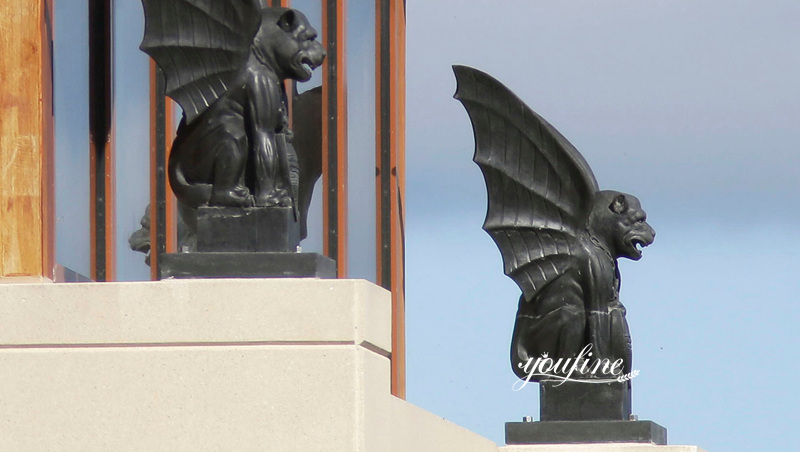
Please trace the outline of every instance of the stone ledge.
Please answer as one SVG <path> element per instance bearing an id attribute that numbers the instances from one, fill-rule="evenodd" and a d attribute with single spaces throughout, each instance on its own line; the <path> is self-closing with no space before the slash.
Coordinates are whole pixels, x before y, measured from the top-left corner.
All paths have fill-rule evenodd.
<path id="1" fill-rule="evenodd" d="M 5 284 L 37 284 L 50 283 L 54 282 L 51 279 L 39 276 L 4 276 L 0 278 L 0 285 Z"/>
<path id="2" fill-rule="evenodd" d="M 374 350 L 388 355 L 391 349 L 391 302 L 389 292 L 371 283 L 361 280 L 255 279 L 208 279 L 120 283 L 28 284 L 0 285 L 0 347 L 115 344 L 143 344 L 276 343 L 339 343 L 370 344 Z"/>

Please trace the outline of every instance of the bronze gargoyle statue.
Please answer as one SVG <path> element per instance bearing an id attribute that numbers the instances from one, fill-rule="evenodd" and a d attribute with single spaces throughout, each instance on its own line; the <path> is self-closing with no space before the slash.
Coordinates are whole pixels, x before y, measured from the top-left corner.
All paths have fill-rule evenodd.
<path id="1" fill-rule="evenodd" d="M 286 8 L 261 8 L 259 0 L 143 0 L 146 20 L 145 35 L 140 48 L 153 58 L 165 74 L 167 95 L 179 103 L 184 113 L 169 157 L 169 181 L 179 201 L 188 207 L 211 206 L 247 207 L 254 206 L 272 206 L 291 207 L 297 212 L 300 188 L 298 161 L 292 142 L 283 81 L 287 79 L 306 81 L 323 61 L 326 53 L 316 39 L 317 33 L 301 12 Z"/>
<path id="2" fill-rule="evenodd" d="M 637 260 L 642 256 L 640 248 L 652 244 L 655 235 L 637 198 L 617 191 L 601 191 L 588 164 L 570 142 L 508 89 L 489 75 L 466 66 L 454 66 L 458 86 L 455 98 L 462 102 L 472 122 L 475 140 L 474 159 L 484 175 L 488 193 L 488 210 L 483 227 L 493 239 L 501 252 L 506 273 L 522 290 L 512 339 L 511 362 L 517 377 L 539 381 L 539 375 L 529 376 L 527 366 L 531 360 L 543 357 L 553 360 L 578 359 L 589 344 L 594 360 L 621 361 L 619 371 L 630 373 L 632 356 L 629 329 L 625 317 L 626 311 L 619 299 L 619 274 L 617 259 L 621 257 Z"/>

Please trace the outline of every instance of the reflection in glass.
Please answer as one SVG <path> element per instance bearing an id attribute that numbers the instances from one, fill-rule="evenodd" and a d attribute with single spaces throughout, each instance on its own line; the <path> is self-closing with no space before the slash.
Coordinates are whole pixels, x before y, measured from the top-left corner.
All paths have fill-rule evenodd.
<path id="1" fill-rule="evenodd" d="M 308 213 L 307 225 L 308 237 L 302 241 L 301 246 L 304 252 L 311 252 L 322 253 L 323 249 L 322 204 L 322 177 L 315 186 Z M 309 22 L 317 31 L 320 35 L 318 41 L 323 42 L 322 35 L 322 5 L 321 0 L 292 0 L 291 7 L 300 11 L 308 18 Z M 297 91 L 300 93 L 322 85 L 322 69 L 319 68 L 313 71 L 312 77 L 308 82 L 300 83 L 296 83 Z"/>
<path id="2" fill-rule="evenodd" d="M 116 279 L 121 281 L 150 280 L 150 271 L 144 262 L 143 254 L 130 250 L 127 238 L 140 227 L 140 220 L 149 202 L 150 190 L 150 64 L 149 57 L 138 49 L 145 29 L 141 0 L 115 0 L 113 5 L 114 37 L 114 83 L 115 117 L 114 143 L 116 182 L 116 230 L 115 245 L 117 272 Z"/>
<path id="3" fill-rule="evenodd" d="M 91 275 L 90 214 L 90 192 L 89 99 L 88 0 L 75 0 L 70 2 L 55 2 L 54 71 L 55 160 L 56 263 L 87 277 Z"/>
<path id="4" fill-rule="evenodd" d="M 375 3 L 370 1 L 351 3 L 347 11 L 346 37 L 346 49 L 348 149 L 348 277 L 365 279 L 376 282 L 377 278 L 376 249 L 376 173 L 375 150 L 376 135 L 375 90 L 376 63 L 375 58 Z"/>
<path id="5" fill-rule="evenodd" d="M 306 16 L 312 26 L 320 35 L 318 41 L 323 42 L 322 35 L 322 0 L 291 0 L 291 8 L 298 10 Z M 302 92 L 322 85 L 322 73 L 321 69 L 313 70 L 312 78 L 306 82 L 297 84 L 298 92 Z"/>

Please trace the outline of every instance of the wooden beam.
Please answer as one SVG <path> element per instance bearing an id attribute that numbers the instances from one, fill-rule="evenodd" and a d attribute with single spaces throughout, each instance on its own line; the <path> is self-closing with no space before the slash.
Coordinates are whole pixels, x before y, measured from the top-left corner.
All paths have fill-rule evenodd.
<path id="1" fill-rule="evenodd" d="M 392 292 L 392 394 L 401 398 L 406 398 L 405 362 L 404 234 L 405 154 L 405 2 L 386 0 L 376 0 L 376 125 L 377 254 L 377 280 L 380 285 Z"/>
<path id="2" fill-rule="evenodd" d="M 0 2 L 0 63 L 0 77 L 4 87 L 0 92 L 0 226 L 0 277 L 22 276 L 52 278 L 54 248 L 52 174 L 53 144 L 52 92 L 52 10 L 49 0 Z"/>
<path id="3" fill-rule="evenodd" d="M 406 328 L 405 313 L 404 235 L 405 163 L 405 13 L 404 2 L 396 1 L 391 3 L 390 20 L 390 59 L 392 96 L 390 117 L 391 127 L 391 212 L 392 276 L 391 285 L 393 312 L 393 344 L 392 393 L 398 397 L 406 399 L 406 361 L 405 332 Z"/>

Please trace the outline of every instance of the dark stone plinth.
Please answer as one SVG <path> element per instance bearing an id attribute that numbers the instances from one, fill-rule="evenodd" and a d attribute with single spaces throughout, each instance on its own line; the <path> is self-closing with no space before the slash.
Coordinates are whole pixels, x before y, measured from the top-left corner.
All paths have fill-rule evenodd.
<path id="1" fill-rule="evenodd" d="M 540 420 L 545 421 L 629 421 L 631 413 L 631 400 L 630 381 L 622 382 L 595 383 L 568 381 L 545 380 L 540 382 Z"/>
<path id="2" fill-rule="evenodd" d="M 299 224 L 295 219 L 292 209 L 287 207 L 254 207 L 250 208 L 228 207 L 204 207 L 197 208 L 197 252 L 295 252 L 299 243 Z"/>
<path id="3" fill-rule="evenodd" d="M 543 422 L 506 422 L 506 444 L 565 444 L 588 443 L 641 443 L 659 445 L 667 445 L 667 433 L 665 428 L 651 421 L 547 421 Z"/>
<path id="4" fill-rule="evenodd" d="M 316 253 L 253 253 L 231 252 L 195 252 L 165 254 L 160 257 L 161 278 L 294 278 L 336 278 L 336 263 L 331 259 Z"/>

